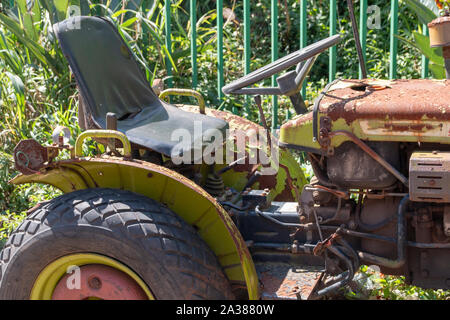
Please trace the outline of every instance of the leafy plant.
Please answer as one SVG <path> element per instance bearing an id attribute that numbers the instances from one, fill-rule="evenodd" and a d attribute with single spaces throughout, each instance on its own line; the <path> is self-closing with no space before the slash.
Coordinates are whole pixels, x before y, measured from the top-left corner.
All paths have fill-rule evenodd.
<path id="1" fill-rule="evenodd" d="M 416 31 L 412 31 L 414 42 L 400 36 L 398 38 L 413 48 L 417 49 L 422 54 L 426 56 L 430 62 L 429 67 L 435 79 L 445 79 L 445 69 L 442 48 L 430 48 L 430 37 Z M 420 22 L 425 25 L 438 17 L 438 8 L 433 1 L 420 0 L 403 0 L 409 8 L 415 12 Z"/>
<path id="2" fill-rule="evenodd" d="M 358 273 L 356 275 L 351 289 L 346 289 L 345 296 L 349 299 L 384 300 L 450 300 L 450 291 L 440 290 L 424 289 L 414 286 L 406 284 L 404 277 L 391 276 L 382 274 L 377 270 L 368 266 L 361 266 Z"/>
<path id="3" fill-rule="evenodd" d="M 221 103 L 217 99 L 217 59 L 216 44 L 217 38 L 215 0 L 196 1 L 198 17 L 196 26 L 190 24 L 188 11 L 189 1 L 177 0 L 171 1 L 172 26 L 170 49 L 166 45 L 164 10 L 164 0 L 3 0 L 0 16 L 0 111 L 2 118 L 0 125 L 0 239 L 6 239 L 10 231 L 17 226 L 26 214 L 26 210 L 41 201 L 54 198 L 60 191 L 44 185 L 24 185 L 16 187 L 7 182 L 18 173 L 14 170 L 11 156 L 14 146 L 22 139 L 33 138 L 43 144 L 50 143 L 52 130 L 57 124 L 69 127 L 74 138 L 81 132 L 77 122 L 78 93 L 65 58 L 62 54 L 52 30 L 52 25 L 79 11 L 83 15 L 99 15 L 111 19 L 135 54 L 150 83 L 156 78 L 167 79 L 166 63 L 170 63 L 174 70 L 172 78 L 175 87 L 191 88 L 190 33 L 195 26 L 197 33 L 197 44 L 199 80 L 197 88 L 204 96 L 209 107 L 233 109 L 246 118 L 255 121 L 259 120 L 257 109 L 250 104 L 249 113 L 244 109 L 245 101 L 242 97 L 226 97 Z M 241 1 L 225 0 L 224 5 L 234 13 L 234 19 L 224 23 L 224 48 L 225 78 L 227 83 L 243 75 L 243 10 Z M 367 37 L 367 62 L 370 77 L 387 77 L 389 61 L 389 6 L 383 0 L 374 0 L 370 2 L 381 7 L 382 28 L 369 30 Z M 270 0 L 251 1 L 251 70 L 257 69 L 270 62 L 270 28 L 267 18 L 270 14 Z M 356 78 L 358 61 L 351 32 L 349 16 L 345 6 L 338 5 L 338 31 L 344 38 L 338 49 L 338 77 Z M 299 0 L 282 0 L 280 4 L 279 30 L 280 34 L 279 52 L 281 56 L 299 49 Z M 329 36 L 328 1 L 308 1 L 308 44 Z M 420 56 L 411 52 L 409 43 L 403 42 L 399 47 L 398 73 L 400 77 L 414 78 L 420 77 Z M 307 98 L 312 101 L 327 82 L 328 56 L 325 52 L 318 59 L 307 82 Z M 399 36 L 413 44 L 424 40 L 419 36 L 415 37 L 411 27 L 423 22 L 413 14 L 408 6 L 400 6 Z M 288 100 L 280 98 L 280 122 L 285 121 L 287 112 L 292 107 Z M 312 176 L 311 167 L 300 154 L 298 158 L 308 179 Z M 270 98 L 266 97 L 263 104 L 268 120 L 272 119 Z M 439 52 L 431 51 L 426 54 L 439 65 Z M 355 11 L 359 12 L 359 1 L 355 1 Z M 440 12 L 432 10 L 435 15 Z"/>

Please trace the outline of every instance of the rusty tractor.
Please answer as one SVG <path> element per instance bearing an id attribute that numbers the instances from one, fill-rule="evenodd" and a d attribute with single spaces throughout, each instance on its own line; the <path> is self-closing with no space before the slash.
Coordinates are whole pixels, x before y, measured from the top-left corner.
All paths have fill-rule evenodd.
<path id="1" fill-rule="evenodd" d="M 75 77 L 80 96 L 79 125 L 84 130 L 73 145 L 69 144 L 70 132 L 62 127 L 55 128 L 52 145 L 43 146 L 33 139 L 21 141 L 14 150 L 15 167 L 20 173 L 10 183 L 44 183 L 60 189 L 65 194 L 30 209 L 27 218 L 10 236 L 0 255 L 1 276 L 0 299 L 316 299 L 333 294 L 350 283 L 361 264 L 374 265 L 387 274 L 405 276 L 407 282 L 426 288 L 450 289 L 450 80 L 336 80 L 325 87 L 312 106 L 308 106 L 299 92 L 318 55 L 340 41 L 339 36 L 330 37 L 284 57 L 225 86 L 223 93 L 252 95 L 261 112 L 261 94 L 288 96 L 298 115 L 282 125 L 278 139 L 267 129 L 230 113 L 207 108 L 200 93 L 192 90 L 169 89 L 157 95 L 147 82 L 131 52 L 111 22 L 100 17 L 75 17 L 54 25 L 54 31 Z M 448 54 L 450 23 L 446 17 L 429 25 L 433 46 L 442 46 Z M 171 95 L 190 95 L 198 100 L 198 106 L 174 105 L 163 100 Z M 315 174 L 308 182 L 294 155 L 299 152 L 305 153 Z M 266 88 L 252 85 L 286 70 L 278 79 L 278 87 Z M 99 146 L 100 154 L 92 155 L 84 142 L 92 138 Z"/>

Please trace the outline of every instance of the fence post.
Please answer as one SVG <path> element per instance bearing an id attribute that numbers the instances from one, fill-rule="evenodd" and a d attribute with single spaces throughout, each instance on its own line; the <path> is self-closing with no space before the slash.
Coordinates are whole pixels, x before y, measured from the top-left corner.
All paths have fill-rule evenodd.
<path id="1" fill-rule="evenodd" d="M 398 33 L 398 0 L 391 0 L 391 12 L 390 35 L 390 60 L 389 79 L 393 79 L 397 78 L 397 61 L 398 39 L 395 37 Z"/>
<path id="2" fill-rule="evenodd" d="M 171 0 L 165 0 L 165 36 L 166 34 L 165 41 L 165 45 L 169 54 L 171 55 L 172 54 L 171 49 Z M 172 67 L 170 59 L 167 56 L 166 60 L 167 80 L 167 85 L 170 89 L 173 85 L 172 72 Z"/>
<path id="3" fill-rule="evenodd" d="M 334 46 L 330 48 L 329 55 L 329 82 L 331 82 L 335 79 L 336 73 L 336 68 L 337 50 L 336 46 Z M 330 0 L 330 36 L 332 36 L 336 34 L 337 19 L 337 5 L 336 0 Z"/>
<path id="4" fill-rule="evenodd" d="M 251 43 L 250 28 L 250 0 L 244 0 L 244 63 L 245 75 L 246 75 L 251 72 L 250 71 Z M 245 97 L 245 109 L 247 114 L 249 115 L 250 113 L 250 98 L 247 94 Z"/>
<path id="5" fill-rule="evenodd" d="M 424 55 L 422 55 L 422 64 L 421 77 L 424 78 L 428 78 L 429 70 L 429 59 Z M 426 24 L 423 24 L 422 29 L 422 34 L 426 35 L 424 36 L 429 36 L 429 32 L 428 28 Z"/>
<path id="6" fill-rule="evenodd" d="M 223 101 L 223 97 L 222 88 L 224 84 L 223 71 L 224 73 L 223 54 L 223 0 L 217 0 L 216 6 L 217 6 L 216 10 L 217 14 L 217 45 L 218 75 L 218 94 L 219 106 Z"/>
<path id="7" fill-rule="evenodd" d="M 300 0 L 300 48 L 302 48 L 306 47 L 307 43 L 307 0 Z M 304 99 L 306 99 L 306 86 L 307 82 L 305 81 L 304 81 L 301 93 Z"/>
<path id="8" fill-rule="evenodd" d="M 272 62 L 278 59 L 278 0 L 271 0 L 271 56 Z M 272 130 L 276 130 L 278 123 L 278 97 L 274 95 L 272 98 Z M 272 86 L 277 86 L 276 80 L 277 76 L 275 74 L 272 78 Z"/>
<path id="9" fill-rule="evenodd" d="M 198 79 L 197 56 L 197 33 L 196 26 L 197 22 L 196 5 L 196 0 L 190 0 L 190 14 L 191 36 L 191 54 L 192 76 L 192 85 L 193 89 L 196 89 L 198 83 Z"/>
<path id="10" fill-rule="evenodd" d="M 361 46 L 364 64 L 366 64 L 366 52 L 367 30 L 367 16 L 368 0 L 360 0 L 360 36 Z M 359 79 L 363 79 L 363 73 L 360 65 L 359 67 Z"/>

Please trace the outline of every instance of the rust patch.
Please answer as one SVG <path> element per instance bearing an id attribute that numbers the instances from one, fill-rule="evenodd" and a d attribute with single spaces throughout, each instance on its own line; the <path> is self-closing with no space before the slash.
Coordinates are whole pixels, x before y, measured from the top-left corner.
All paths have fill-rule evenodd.
<path id="1" fill-rule="evenodd" d="M 348 87 L 334 90 L 326 94 L 321 103 L 320 108 L 320 112 L 325 114 L 333 120 L 345 119 L 348 125 L 356 120 L 365 119 L 421 120 L 425 117 L 429 119 L 434 119 L 440 121 L 450 121 L 450 80 L 439 81 L 418 79 L 416 80 L 396 80 L 391 82 L 388 88 L 381 90 L 367 90 L 363 91 Z M 368 84 L 371 80 L 363 80 L 358 82 Z M 346 82 L 356 82 L 356 80 L 343 80 Z"/>
<path id="2" fill-rule="evenodd" d="M 243 130 L 245 131 L 253 129 L 257 132 L 263 128 L 257 124 L 229 112 L 217 110 L 209 108 L 206 108 L 206 115 L 221 119 L 231 124 L 230 127 L 230 134 L 233 136 L 237 130 Z M 187 105 L 181 105 L 179 106 L 183 111 L 193 112 L 197 112 L 198 108 L 197 106 Z"/>
<path id="3" fill-rule="evenodd" d="M 292 194 L 290 190 L 294 190 L 294 191 L 296 195 L 296 199 L 295 199 L 299 204 L 300 202 L 300 192 L 299 190 L 293 182 L 294 179 L 291 176 L 289 172 L 289 169 L 284 165 L 280 163 L 279 165 L 280 167 L 281 168 L 285 170 L 287 177 L 286 182 L 287 180 L 287 185 L 285 189 L 283 190 L 282 194 L 287 190 L 290 194 L 290 195 L 292 198 Z M 274 199 L 277 200 L 277 198 Z"/>
<path id="4" fill-rule="evenodd" d="M 71 274 L 67 274 L 59 280 L 55 288 L 52 296 L 52 300 L 85 300 L 94 297 L 103 300 L 148 300 L 148 296 L 135 280 L 125 273 L 109 266 L 98 264 L 85 265 L 80 267 L 80 273 L 79 288 L 68 288 L 67 284 L 70 279 Z"/>
<path id="5" fill-rule="evenodd" d="M 39 144 L 36 140 L 32 139 L 27 139 L 19 142 L 14 149 L 14 158 L 15 168 L 23 174 L 28 175 L 38 173 L 38 170 L 44 166 L 48 159 L 47 149 Z"/>
<path id="6" fill-rule="evenodd" d="M 311 298 L 313 292 L 316 287 L 321 275 L 320 268 L 312 266 L 299 266 L 293 267 L 290 265 L 282 263 L 256 263 L 256 267 L 262 287 L 262 299 L 268 299 L 291 300 L 307 300 Z"/>
<path id="7" fill-rule="evenodd" d="M 414 132 L 423 132 L 434 129 L 433 125 L 427 124 L 414 124 L 414 123 L 402 125 L 400 124 L 384 123 L 384 128 L 390 131 L 401 132 L 413 131 Z"/>
<path id="8" fill-rule="evenodd" d="M 230 124 L 230 138 L 235 140 L 241 131 L 247 132 L 253 130 L 257 135 L 261 132 L 265 132 L 265 129 L 261 126 L 255 123 L 226 111 L 222 111 L 206 108 L 206 115 L 221 119 Z M 274 201 L 297 201 L 295 200 L 289 187 L 291 185 L 296 188 L 296 184 L 292 181 L 288 166 L 281 165 L 282 159 L 279 159 L 281 169 L 285 171 L 287 176 L 291 181 L 286 181 L 286 186 L 283 191 L 275 196 Z M 260 177 L 258 181 L 260 189 L 274 189 L 277 185 L 277 175 L 265 175 Z M 258 166 L 258 165 L 249 164 L 249 158 L 246 158 L 244 163 L 237 165 L 230 170 L 237 172 L 248 172 L 247 179 L 251 176 Z M 192 112 L 197 112 L 198 107 L 189 105 L 180 105 L 179 107 L 185 111 Z M 275 136 L 270 135 L 274 145 L 278 144 L 278 141 Z M 238 160 L 239 156 L 236 152 L 234 155 L 234 160 Z M 259 159 L 257 159 L 256 163 L 260 163 Z M 248 156 L 247 151 L 244 155 Z"/>

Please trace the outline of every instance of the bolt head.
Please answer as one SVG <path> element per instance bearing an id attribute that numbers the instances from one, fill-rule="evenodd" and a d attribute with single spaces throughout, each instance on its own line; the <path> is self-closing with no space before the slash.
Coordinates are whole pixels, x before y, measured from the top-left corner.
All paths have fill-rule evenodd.
<path id="1" fill-rule="evenodd" d="M 99 289 L 102 287 L 102 283 L 100 279 L 96 276 L 91 276 L 88 280 L 88 284 L 90 288 L 98 290 Z"/>

